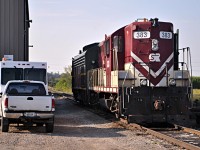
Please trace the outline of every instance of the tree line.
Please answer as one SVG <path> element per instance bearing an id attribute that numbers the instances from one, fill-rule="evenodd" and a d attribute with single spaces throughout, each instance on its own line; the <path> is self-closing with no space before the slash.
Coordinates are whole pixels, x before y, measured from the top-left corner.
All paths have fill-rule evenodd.
<path id="1" fill-rule="evenodd" d="M 70 93 L 72 92 L 71 88 L 72 90 L 72 83 L 71 85 L 72 81 L 71 73 L 72 69 L 71 66 L 67 66 L 69 67 L 64 68 L 65 72 L 61 74 L 57 73 L 48 73 L 48 84 L 49 86 L 54 88 L 55 90 L 65 92 Z M 195 77 L 192 77 L 193 88 L 196 89 L 200 89 L 200 77 L 193 76 Z"/>
<path id="2" fill-rule="evenodd" d="M 196 89 L 200 89 L 200 77 L 194 77 L 196 76 L 192 77 L 193 88 Z"/>

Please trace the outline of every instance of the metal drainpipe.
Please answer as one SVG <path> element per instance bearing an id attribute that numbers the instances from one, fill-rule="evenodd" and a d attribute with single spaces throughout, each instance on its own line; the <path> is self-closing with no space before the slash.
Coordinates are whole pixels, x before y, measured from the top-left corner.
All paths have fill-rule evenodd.
<path id="1" fill-rule="evenodd" d="M 26 40 L 26 33 L 27 35 L 26 31 L 27 33 L 26 28 L 26 0 L 24 0 L 24 60 L 26 60 L 26 43 L 27 45 Z"/>

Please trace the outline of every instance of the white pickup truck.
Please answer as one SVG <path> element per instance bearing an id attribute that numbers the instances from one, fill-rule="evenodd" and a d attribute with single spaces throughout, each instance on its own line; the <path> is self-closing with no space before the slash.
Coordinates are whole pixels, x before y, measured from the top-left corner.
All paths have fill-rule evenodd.
<path id="1" fill-rule="evenodd" d="M 12 80 L 14 81 L 9 81 L 6 85 L 3 93 L 1 93 L 0 98 L 0 103 L 1 105 L 0 110 L 1 124 L 1 128 L 2 132 L 8 132 L 9 128 L 9 124 L 15 123 L 19 124 L 30 125 L 36 124 L 38 126 L 43 126 L 45 123 L 46 131 L 47 132 L 53 132 L 54 124 L 54 118 L 55 104 L 54 97 L 48 94 L 48 91 L 44 83 L 39 81 L 20 81 Z"/>

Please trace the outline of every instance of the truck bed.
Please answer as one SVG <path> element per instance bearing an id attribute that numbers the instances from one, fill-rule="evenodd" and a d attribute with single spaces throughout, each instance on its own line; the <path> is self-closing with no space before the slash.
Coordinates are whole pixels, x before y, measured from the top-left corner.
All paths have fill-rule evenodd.
<path id="1" fill-rule="evenodd" d="M 52 100 L 51 96 L 10 96 L 6 97 L 8 98 L 8 110 L 11 111 L 51 111 L 52 107 Z"/>

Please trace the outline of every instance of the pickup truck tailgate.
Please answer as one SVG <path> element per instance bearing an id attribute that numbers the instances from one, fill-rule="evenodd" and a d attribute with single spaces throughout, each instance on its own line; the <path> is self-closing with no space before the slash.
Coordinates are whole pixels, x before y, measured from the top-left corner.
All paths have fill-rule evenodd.
<path id="1" fill-rule="evenodd" d="M 51 111 L 52 107 L 52 97 L 50 96 L 8 96 L 8 110 L 17 111 Z"/>

